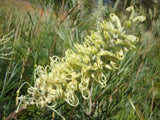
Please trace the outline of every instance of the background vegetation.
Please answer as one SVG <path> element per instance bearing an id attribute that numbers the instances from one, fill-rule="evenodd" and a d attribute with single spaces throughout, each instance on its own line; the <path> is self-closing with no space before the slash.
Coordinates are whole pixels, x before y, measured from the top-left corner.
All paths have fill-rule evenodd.
<path id="1" fill-rule="evenodd" d="M 132 51 L 126 55 L 126 60 L 122 62 L 119 70 L 115 73 L 105 73 L 108 79 L 106 89 L 100 89 L 97 85 L 93 85 L 92 90 L 92 98 L 87 101 L 81 98 L 79 106 L 75 107 L 71 107 L 66 103 L 61 103 L 56 110 L 58 111 L 68 120 L 72 119 L 77 120 L 99 120 L 97 119 L 106 120 L 159 120 L 160 118 L 160 40 L 160 11 L 159 13 L 160 5 L 158 0 L 108 0 L 108 2 L 104 1 L 102 6 L 100 3 L 102 0 L 56 0 L 30 0 L 28 3 L 28 0 L 20 2 L 15 0 L 0 0 L 0 119 L 5 119 L 10 113 L 14 112 L 16 108 L 15 101 L 17 88 L 25 81 L 27 81 L 33 85 L 33 78 L 36 65 L 40 65 L 44 66 L 50 63 L 49 57 L 55 55 L 64 56 L 64 51 L 69 48 L 73 49 L 73 43 L 82 43 L 86 34 L 90 34 L 90 31 L 96 29 L 96 21 L 99 19 L 108 19 L 111 12 L 115 12 L 123 21 L 125 12 L 125 8 L 131 5 L 135 6 L 137 14 L 144 15 L 148 18 L 143 24 L 132 26 L 132 34 L 137 35 L 140 39 L 136 51 Z M 35 106 L 32 106 L 18 115 L 18 120 L 38 120 L 61 119 L 58 115 L 47 109 L 40 109 Z M 25 94 L 27 88 L 24 87 L 21 94 Z"/>

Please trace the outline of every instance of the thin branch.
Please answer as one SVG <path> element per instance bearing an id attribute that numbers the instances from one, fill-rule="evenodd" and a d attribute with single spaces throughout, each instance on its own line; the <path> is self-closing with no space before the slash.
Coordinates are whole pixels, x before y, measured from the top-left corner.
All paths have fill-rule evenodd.
<path id="1" fill-rule="evenodd" d="M 12 119 L 17 120 L 17 115 L 20 113 L 24 112 L 25 109 L 23 108 L 21 109 L 17 112 L 15 111 L 10 114 L 5 120 L 11 120 Z"/>

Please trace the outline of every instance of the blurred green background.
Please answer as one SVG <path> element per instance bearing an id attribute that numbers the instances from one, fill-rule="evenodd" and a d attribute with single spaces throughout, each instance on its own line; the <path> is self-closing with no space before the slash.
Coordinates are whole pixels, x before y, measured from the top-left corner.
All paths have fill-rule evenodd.
<path id="1" fill-rule="evenodd" d="M 96 30 L 96 23 L 98 19 L 109 20 L 109 14 L 113 12 L 117 14 L 123 22 L 126 14 L 125 9 L 129 6 L 133 5 L 135 7 L 137 15 L 143 15 L 147 18 L 145 22 L 139 25 L 135 24 L 131 29 L 132 34 L 136 35 L 141 39 L 137 45 L 137 49 L 127 54 L 126 60 L 122 62 L 119 70 L 115 73 L 105 73 L 108 79 L 106 89 L 100 89 L 97 85 L 93 85 L 92 100 L 92 108 L 88 114 L 89 102 L 91 101 L 80 98 L 80 104 L 76 107 L 72 107 L 65 103 L 60 103 L 56 110 L 60 112 L 67 120 L 148 120 L 160 120 L 160 40 L 160 0 L 77 0 L 0 0 L 0 119 L 5 120 L 10 114 L 16 110 L 15 100 L 18 87 L 25 81 L 30 82 L 33 86 L 33 78 L 36 65 L 40 65 L 45 66 L 51 63 L 49 57 L 56 55 L 63 57 L 65 51 L 69 48 L 73 49 L 73 43 L 82 43 L 86 35 L 90 34 L 90 30 Z M 19 120 L 48 120 L 52 119 L 57 120 L 61 119 L 58 115 L 47 109 L 40 109 L 35 106 L 31 106 L 17 116 Z M 26 94 L 27 87 L 23 87 L 21 94 Z"/>

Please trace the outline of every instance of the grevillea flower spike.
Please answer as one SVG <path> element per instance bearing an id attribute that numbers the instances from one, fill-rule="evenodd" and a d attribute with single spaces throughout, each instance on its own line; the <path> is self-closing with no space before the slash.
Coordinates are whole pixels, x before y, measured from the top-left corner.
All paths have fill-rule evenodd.
<path id="1" fill-rule="evenodd" d="M 19 98 L 19 92 L 21 88 L 25 83 L 18 89 L 17 94 L 17 102 L 20 101 L 18 105 L 17 110 L 26 107 L 30 105 L 35 105 L 42 108 L 47 107 L 53 110 L 63 118 L 55 109 L 58 100 L 65 100 L 68 104 L 72 106 L 76 106 L 79 104 L 79 100 L 75 92 L 80 92 L 84 99 L 90 99 L 90 94 L 89 85 L 92 83 L 97 83 L 103 89 L 106 85 L 107 77 L 103 74 L 109 71 L 113 71 L 119 68 L 120 61 L 123 61 L 125 58 L 125 53 L 132 49 L 134 49 L 137 47 L 135 45 L 138 40 L 136 36 L 128 34 L 121 23 L 119 17 L 112 13 L 110 15 L 110 21 L 104 21 L 103 23 L 99 24 L 96 32 L 92 31 L 90 36 L 86 36 L 85 41 L 81 44 L 74 44 L 75 51 L 68 49 L 65 53 L 65 57 L 61 58 L 57 56 L 50 57 L 51 61 L 50 66 L 42 67 L 43 66 L 38 66 L 35 71 L 34 86 L 32 86 L 26 82 L 29 86 L 28 91 L 27 89 L 28 95 L 23 96 L 22 94 Z M 134 14 L 134 9 L 132 5 L 131 7 L 127 8 L 127 11 L 131 12 L 131 16 L 129 18 L 128 22 L 131 24 L 137 21 L 141 21 L 145 20 L 145 16 L 141 16 L 135 17 Z"/>

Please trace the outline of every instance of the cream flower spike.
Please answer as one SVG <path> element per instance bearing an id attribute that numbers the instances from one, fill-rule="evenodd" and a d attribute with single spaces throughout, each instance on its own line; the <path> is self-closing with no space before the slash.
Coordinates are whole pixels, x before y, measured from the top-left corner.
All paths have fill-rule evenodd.
<path id="1" fill-rule="evenodd" d="M 50 57 L 50 65 L 44 67 L 38 65 L 34 73 L 34 86 L 32 86 L 27 82 L 23 83 L 17 91 L 16 104 L 18 104 L 17 111 L 21 108 L 23 108 L 31 105 L 35 105 L 40 108 L 47 107 L 55 112 L 64 119 L 65 118 L 59 114 L 55 109 L 58 103 L 62 101 L 66 101 L 70 106 L 78 106 L 80 101 L 76 93 L 80 93 L 82 97 L 86 100 L 91 97 L 90 88 L 90 84 L 97 84 L 102 88 L 106 87 L 106 84 L 108 79 L 104 74 L 110 71 L 115 72 L 119 69 L 120 62 L 125 60 L 125 56 L 128 51 L 136 48 L 136 43 L 138 42 L 138 38 L 130 33 L 125 32 L 123 31 L 127 31 L 123 25 L 123 23 L 114 13 L 110 13 L 110 21 L 104 21 L 99 24 L 96 31 L 92 31 L 90 35 L 86 36 L 85 41 L 81 44 L 74 44 L 74 50 L 68 49 L 65 53 L 65 57 L 60 57 L 56 56 Z M 145 18 L 142 16 L 134 17 L 134 10 L 133 6 L 126 9 L 131 13 L 130 19 L 123 22 L 129 21 L 132 23 L 138 21 L 143 21 Z M 24 95 L 19 96 L 20 94 L 20 90 L 25 83 L 29 85 L 28 91 L 27 89 L 28 94 L 24 96 Z"/>

